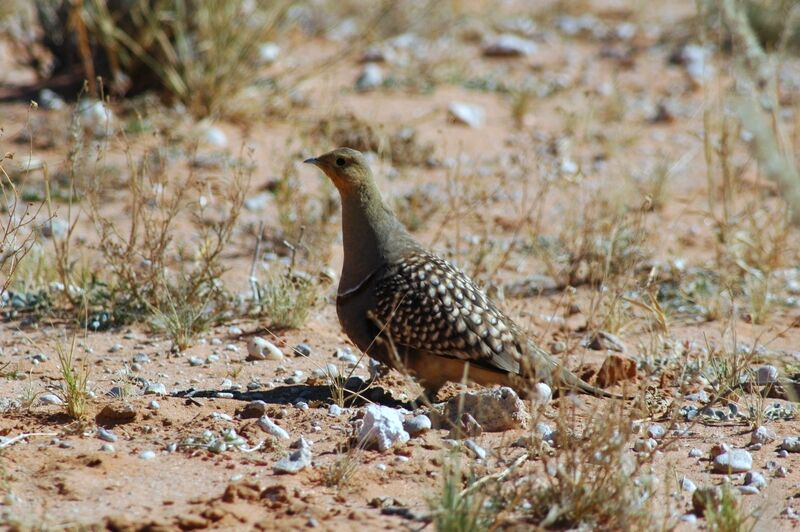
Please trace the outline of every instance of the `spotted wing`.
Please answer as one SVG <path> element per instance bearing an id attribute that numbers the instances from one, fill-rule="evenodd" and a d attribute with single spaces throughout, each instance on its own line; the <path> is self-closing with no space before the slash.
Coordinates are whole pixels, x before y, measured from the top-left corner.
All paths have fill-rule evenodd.
<path id="1" fill-rule="evenodd" d="M 518 374 L 521 349 L 515 337 L 513 323 L 496 308 L 465 274 L 442 259 L 426 252 L 417 252 L 390 267 L 377 286 L 377 307 L 374 314 L 390 335 L 395 345 L 426 351 L 434 354 L 468 360 L 486 366 Z"/>

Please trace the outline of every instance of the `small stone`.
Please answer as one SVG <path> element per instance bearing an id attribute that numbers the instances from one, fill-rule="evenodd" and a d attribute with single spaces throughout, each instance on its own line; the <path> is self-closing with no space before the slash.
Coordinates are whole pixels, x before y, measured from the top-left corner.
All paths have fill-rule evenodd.
<path id="1" fill-rule="evenodd" d="M 260 418 L 266 414 L 266 403 L 261 400 L 254 400 L 245 405 L 242 409 L 238 414 L 241 418 L 245 419 L 252 418 Z"/>
<path id="2" fill-rule="evenodd" d="M 526 56 L 534 54 L 538 48 L 535 42 L 525 39 L 513 34 L 503 34 L 487 41 L 483 47 L 483 55 L 487 57 L 509 57 Z"/>
<path id="3" fill-rule="evenodd" d="M 113 443 L 117 441 L 119 437 L 112 432 L 102 427 L 98 427 L 97 432 L 97 437 L 104 441 Z"/>
<path id="4" fill-rule="evenodd" d="M 311 347 L 304 343 L 300 343 L 293 348 L 293 352 L 295 356 L 309 357 L 312 353 Z"/>
<path id="5" fill-rule="evenodd" d="M 634 444 L 633 449 L 635 452 L 646 453 L 652 452 L 658 445 L 656 440 L 652 438 L 645 439 L 638 439 Z"/>
<path id="6" fill-rule="evenodd" d="M 44 394 L 39 397 L 39 403 L 43 405 L 63 405 L 63 400 L 54 394 Z"/>
<path id="7" fill-rule="evenodd" d="M 207 126 L 202 129 L 200 133 L 200 141 L 208 145 L 218 148 L 225 148 L 228 144 L 228 140 L 226 134 L 219 128 L 215 126 Z"/>
<path id="8" fill-rule="evenodd" d="M 762 365 L 757 368 L 756 373 L 756 383 L 759 385 L 764 385 L 773 384 L 778 381 L 779 376 L 779 372 L 778 368 L 772 365 Z"/>
<path id="9" fill-rule="evenodd" d="M 595 350 L 601 350 L 623 352 L 625 351 L 625 345 L 619 337 L 605 331 L 598 331 L 586 337 L 582 342 L 582 346 Z M 625 361 L 629 359 L 621 359 Z"/>
<path id="10" fill-rule="evenodd" d="M 307 448 L 305 449 L 310 449 L 311 445 L 311 443 L 303 437 L 301 435 L 301 437 L 293 442 L 290 446 L 290 448 L 296 449 Z"/>
<path id="11" fill-rule="evenodd" d="M 146 395 L 162 395 L 160 396 L 167 395 L 166 386 L 162 383 L 154 382 L 149 382 L 145 388 L 144 393 Z"/>
<path id="12" fill-rule="evenodd" d="M 243 204 L 246 210 L 257 212 L 264 210 L 268 205 L 272 196 L 268 193 L 264 193 L 258 194 L 245 198 Z"/>
<path id="13" fill-rule="evenodd" d="M 366 409 L 359 435 L 359 439 L 368 447 L 376 447 L 383 452 L 397 444 L 405 444 L 410 437 L 403 427 L 403 414 L 398 410 L 381 405 L 369 404 Z"/>
<path id="14" fill-rule="evenodd" d="M 48 357 L 43 353 L 38 353 L 31 358 L 31 359 L 34 364 L 39 364 L 47 361 Z"/>
<path id="15" fill-rule="evenodd" d="M 228 328 L 228 334 L 232 336 L 240 336 L 243 334 L 243 330 L 239 327 L 234 325 Z"/>
<path id="16" fill-rule="evenodd" d="M 532 398 L 535 403 L 541 405 L 547 405 L 552 398 L 552 391 L 549 385 L 543 382 L 539 382 L 534 385 L 533 393 Z"/>
<path id="17" fill-rule="evenodd" d="M 552 343 L 550 350 L 552 354 L 560 354 L 566 351 L 567 347 L 566 343 L 562 341 L 557 341 Z"/>
<path id="18" fill-rule="evenodd" d="M 103 102 L 98 100 L 84 99 L 78 103 L 78 111 L 80 115 L 82 124 L 86 127 L 91 130 L 96 137 L 107 137 L 114 133 L 115 125 L 115 119 L 113 111 Z"/>
<path id="19" fill-rule="evenodd" d="M 155 400 L 151 400 L 148 404 L 148 408 L 151 410 L 159 410 L 160 408 L 160 404 Z"/>
<path id="20" fill-rule="evenodd" d="M 655 424 L 648 427 L 648 433 L 649 437 L 656 440 L 660 440 L 665 435 L 666 431 L 663 426 Z"/>
<path id="21" fill-rule="evenodd" d="M 781 478 L 785 478 L 788 474 L 788 469 L 784 466 L 780 466 L 776 468 L 774 473 L 775 477 Z"/>
<path id="22" fill-rule="evenodd" d="M 375 63 L 369 62 L 364 65 L 355 83 L 356 90 L 360 92 L 365 92 L 379 87 L 383 84 L 384 78 L 383 71 L 379 65 Z"/>
<path id="23" fill-rule="evenodd" d="M 683 477 L 680 484 L 682 490 L 691 493 L 693 493 L 697 488 L 696 484 L 692 481 L 686 477 Z"/>
<path id="24" fill-rule="evenodd" d="M 65 108 L 65 102 L 56 92 L 46 88 L 40 91 L 38 95 L 37 102 L 43 109 L 50 110 L 59 110 Z"/>
<path id="25" fill-rule="evenodd" d="M 115 449 L 113 445 L 109 443 L 105 443 L 101 445 L 100 450 L 104 452 L 108 452 L 111 453 L 115 452 Z"/>
<path id="26" fill-rule="evenodd" d="M 766 478 L 760 473 L 754 471 L 750 471 L 746 473 L 744 480 L 744 484 L 757 487 L 759 489 L 764 488 L 767 484 Z"/>
<path id="27" fill-rule="evenodd" d="M 335 404 L 331 404 L 328 409 L 328 415 L 332 417 L 336 417 L 340 416 L 343 412 L 343 410 L 339 405 Z"/>
<path id="28" fill-rule="evenodd" d="M 413 437 L 424 433 L 428 431 L 432 428 L 432 423 L 430 418 L 427 415 L 421 414 L 416 416 L 415 416 L 409 420 L 404 421 L 403 426 L 406 431 Z"/>
<path id="29" fill-rule="evenodd" d="M 554 443 L 557 431 L 549 425 L 543 422 L 537 422 L 534 428 L 534 432 L 544 441 L 546 441 L 549 443 Z"/>
<path id="30" fill-rule="evenodd" d="M 284 356 L 282 351 L 272 343 L 260 337 L 254 336 L 249 339 L 247 344 L 248 350 L 247 361 L 262 360 L 274 360 L 272 361 L 282 360 Z"/>
<path id="31" fill-rule="evenodd" d="M 480 127 L 482 125 L 484 118 L 484 112 L 483 108 L 477 105 L 458 102 L 452 102 L 448 107 L 448 115 L 451 121 L 474 128 Z"/>
<path id="32" fill-rule="evenodd" d="M 229 344 L 225 345 L 224 350 L 230 352 L 237 353 L 239 352 L 239 348 L 237 345 L 233 344 Z"/>
<path id="33" fill-rule="evenodd" d="M 800 437 L 794 436 L 784 438 L 784 439 L 781 445 L 781 450 L 794 453 L 800 452 Z"/>
<path id="34" fill-rule="evenodd" d="M 713 460 L 713 467 L 714 471 L 727 474 L 747 472 L 752 468 L 752 457 L 749 452 L 743 449 L 732 449 L 716 456 Z"/>
<path id="35" fill-rule="evenodd" d="M 760 491 L 758 487 L 750 485 L 741 485 L 736 487 L 738 489 L 740 493 L 748 495 L 755 495 L 759 493 Z"/>
<path id="36" fill-rule="evenodd" d="M 776 435 L 772 431 L 762 425 L 752 431 L 751 436 L 750 443 L 751 445 L 758 444 L 765 444 L 773 441 L 776 439 Z"/>
<path id="37" fill-rule="evenodd" d="M 154 451 L 150 450 L 145 450 L 147 451 L 142 451 L 138 456 L 139 459 L 146 460 L 150 460 L 156 457 L 156 453 Z"/>
<path id="38" fill-rule="evenodd" d="M 693 513 L 686 513 L 688 514 L 684 514 L 680 517 L 680 521 L 689 524 L 695 524 L 697 521 L 697 516 Z"/>
<path id="39" fill-rule="evenodd" d="M 472 453 L 474 457 L 481 460 L 485 460 L 487 453 L 485 449 L 484 449 L 471 439 L 466 439 L 464 442 L 464 446 Z"/>
<path id="40" fill-rule="evenodd" d="M 152 362 L 147 354 L 142 352 L 138 352 L 133 355 L 132 360 L 133 362 L 141 364 L 146 364 Z"/>
<path id="41" fill-rule="evenodd" d="M 711 50 L 703 46 L 692 44 L 687 44 L 681 51 L 679 57 L 680 61 L 684 64 L 687 74 L 695 86 L 701 86 L 714 77 L 715 69 L 711 61 Z"/>
<path id="42" fill-rule="evenodd" d="M 278 59 L 280 52 L 280 47 L 276 44 L 272 42 L 266 42 L 259 45 L 258 52 L 259 62 L 264 66 L 268 66 L 274 63 Z"/>
<path id="43" fill-rule="evenodd" d="M 781 449 L 775 454 L 780 458 L 787 458 L 789 454 L 789 453 L 790 452 L 785 449 Z"/>
<path id="44" fill-rule="evenodd" d="M 204 362 L 201 358 L 194 356 L 193 356 L 189 358 L 189 364 L 194 367 L 201 366 L 202 366 Z"/>
<path id="45" fill-rule="evenodd" d="M 286 430 L 280 427 L 271 420 L 265 415 L 260 417 L 257 423 L 260 428 L 269 434 L 276 437 L 280 439 L 290 439 L 290 437 Z"/>
<path id="46" fill-rule="evenodd" d="M 137 412 L 134 406 L 129 403 L 115 402 L 108 403 L 101 411 L 97 417 L 100 420 L 115 423 L 126 423 L 136 420 Z"/>
<path id="47" fill-rule="evenodd" d="M 278 474 L 295 474 L 311 465 L 312 456 L 309 448 L 299 448 L 286 457 L 278 461 L 273 467 L 274 472 Z"/>

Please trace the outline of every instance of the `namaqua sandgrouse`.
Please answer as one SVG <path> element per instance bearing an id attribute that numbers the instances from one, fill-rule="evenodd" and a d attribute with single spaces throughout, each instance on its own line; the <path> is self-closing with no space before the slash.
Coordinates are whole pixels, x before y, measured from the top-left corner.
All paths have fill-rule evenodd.
<path id="1" fill-rule="evenodd" d="M 341 195 L 344 261 L 337 297 L 337 313 L 344 331 L 357 347 L 373 359 L 416 377 L 431 400 L 446 382 L 461 382 L 465 375 L 470 380 L 482 385 L 501 384 L 523 391 L 535 380 L 601 397 L 618 397 L 590 385 L 562 367 L 492 303 L 467 275 L 417 243 L 381 198 L 368 163 L 360 152 L 347 148 L 340 148 L 304 162 L 318 166 L 331 180 Z"/>

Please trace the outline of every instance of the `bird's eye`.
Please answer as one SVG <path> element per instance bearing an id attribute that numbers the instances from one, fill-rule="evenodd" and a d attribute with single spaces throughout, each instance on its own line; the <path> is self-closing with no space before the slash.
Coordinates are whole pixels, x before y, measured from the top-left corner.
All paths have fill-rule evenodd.
<path id="1" fill-rule="evenodd" d="M 340 157 L 336 159 L 335 164 L 339 167 L 343 167 L 345 164 L 345 159 L 341 157 Z"/>

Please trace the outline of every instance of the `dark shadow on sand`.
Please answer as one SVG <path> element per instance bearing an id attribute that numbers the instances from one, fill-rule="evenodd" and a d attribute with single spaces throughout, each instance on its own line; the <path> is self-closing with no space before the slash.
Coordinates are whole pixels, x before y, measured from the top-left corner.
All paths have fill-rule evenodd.
<path id="1" fill-rule="evenodd" d="M 265 390 L 244 391 L 236 390 L 199 390 L 191 389 L 174 393 L 172 397 L 192 399 L 201 398 L 225 398 L 251 402 L 259 400 L 269 404 L 294 404 L 300 401 L 308 402 L 335 403 L 332 385 L 287 385 Z M 400 401 L 394 398 L 388 390 L 377 386 L 373 386 L 358 377 L 349 378 L 344 388 L 345 406 L 357 406 L 369 403 L 373 403 L 395 408 L 400 407 L 408 408 L 410 403 Z"/>

